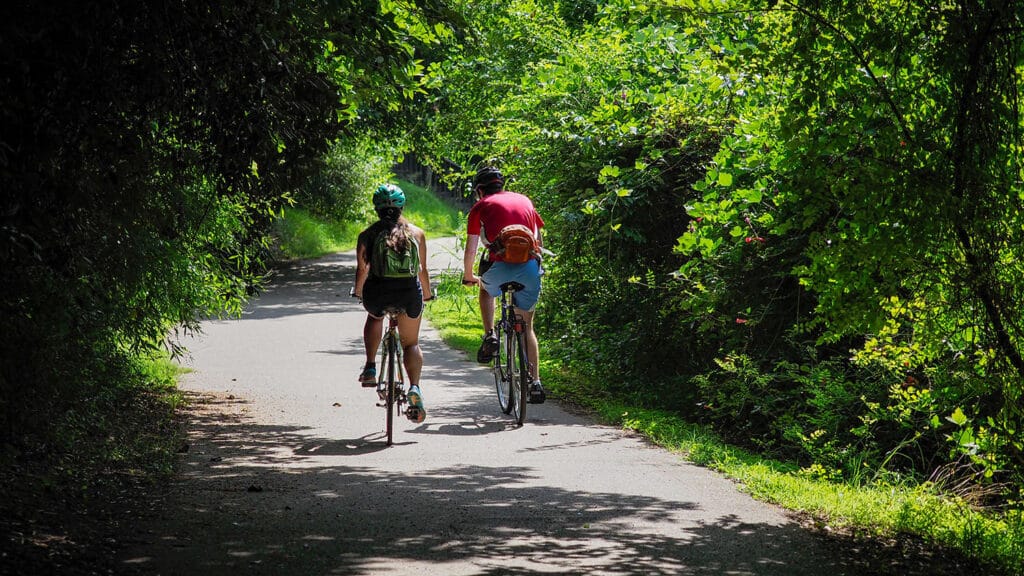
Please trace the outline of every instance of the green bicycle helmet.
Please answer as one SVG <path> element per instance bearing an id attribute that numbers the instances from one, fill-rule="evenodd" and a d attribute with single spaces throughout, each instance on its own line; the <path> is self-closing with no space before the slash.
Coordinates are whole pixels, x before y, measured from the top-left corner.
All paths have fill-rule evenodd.
<path id="1" fill-rule="evenodd" d="M 373 195 L 373 203 L 375 210 L 381 210 L 387 208 L 403 208 L 406 201 L 405 195 L 401 188 L 393 184 L 381 184 L 376 190 Z"/>

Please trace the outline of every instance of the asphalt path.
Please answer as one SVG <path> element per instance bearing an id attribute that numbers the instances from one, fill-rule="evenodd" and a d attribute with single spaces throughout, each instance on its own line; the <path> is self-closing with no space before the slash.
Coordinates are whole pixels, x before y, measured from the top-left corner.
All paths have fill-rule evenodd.
<path id="1" fill-rule="evenodd" d="M 371 389 L 361 389 L 356 379 L 363 361 L 361 328 L 366 314 L 348 293 L 354 277 L 354 252 L 288 264 L 238 319 L 205 322 L 202 334 L 182 342 L 191 350 L 182 387 L 192 400 L 188 451 L 182 455 L 181 468 L 156 515 L 141 522 L 118 564 L 127 571 L 149 574 L 400 575 L 595 574 L 618 575 L 839 575 L 856 573 L 833 550 L 777 507 L 752 500 L 728 480 L 628 433 L 565 410 L 555 401 L 529 407 L 526 425 L 518 429 L 498 408 L 489 371 L 445 345 L 425 322 L 420 339 L 425 358 L 422 386 L 428 416 L 421 425 L 398 419 L 393 447 L 384 446 L 384 412 Z M 461 268 L 461 256 L 449 240 L 431 241 L 432 269 Z"/>

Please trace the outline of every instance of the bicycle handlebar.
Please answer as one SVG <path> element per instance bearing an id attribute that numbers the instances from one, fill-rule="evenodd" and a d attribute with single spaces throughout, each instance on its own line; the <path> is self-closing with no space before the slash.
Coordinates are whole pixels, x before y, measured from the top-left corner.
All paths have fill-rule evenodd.
<path id="1" fill-rule="evenodd" d="M 362 298 L 356 295 L 354 286 L 350 289 L 349 296 L 360 300 L 361 303 L 362 299 Z M 433 295 L 429 298 L 425 298 L 424 297 L 423 302 L 427 302 L 436 299 L 436 296 Z"/>

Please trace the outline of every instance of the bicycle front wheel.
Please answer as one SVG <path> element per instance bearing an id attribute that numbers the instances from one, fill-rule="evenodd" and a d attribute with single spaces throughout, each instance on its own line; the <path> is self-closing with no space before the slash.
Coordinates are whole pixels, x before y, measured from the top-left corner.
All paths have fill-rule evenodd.
<path id="1" fill-rule="evenodd" d="M 512 412 L 518 426 L 524 424 L 529 387 L 529 377 L 526 343 L 526 338 L 524 332 L 516 332 L 511 339 L 509 362 L 511 369 L 509 374 L 510 386 L 509 392 L 513 408 Z"/>
<path id="2" fill-rule="evenodd" d="M 510 392 L 510 385 L 511 381 L 508 369 L 510 364 L 507 360 L 509 356 L 508 343 L 508 338 L 502 327 L 495 331 L 498 339 L 498 349 L 492 361 L 492 369 L 500 408 L 504 414 L 510 413 L 513 407 Z"/>

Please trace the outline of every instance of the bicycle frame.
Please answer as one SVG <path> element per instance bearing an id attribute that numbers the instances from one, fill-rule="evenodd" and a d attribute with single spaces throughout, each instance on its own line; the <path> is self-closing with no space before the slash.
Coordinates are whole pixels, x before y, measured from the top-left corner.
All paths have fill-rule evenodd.
<path id="1" fill-rule="evenodd" d="M 512 282 L 501 286 L 500 307 L 500 316 L 495 325 L 497 337 L 499 341 L 498 351 L 493 360 L 493 369 L 499 404 L 504 414 L 512 413 L 518 427 L 524 423 L 530 379 L 530 365 L 528 359 L 526 340 L 526 326 L 523 317 L 515 312 L 513 294 L 524 287 L 520 284 Z"/>
<path id="2" fill-rule="evenodd" d="M 387 327 L 383 334 L 380 348 L 381 360 L 377 387 L 378 395 L 385 404 L 381 405 L 386 408 L 386 445 L 390 447 L 393 443 L 393 431 L 396 412 L 401 414 L 406 403 L 403 364 L 403 350 L 398 329 L 398 315 L 403 311 L 391 308 L 385 310 L 387 317 Z"/>

